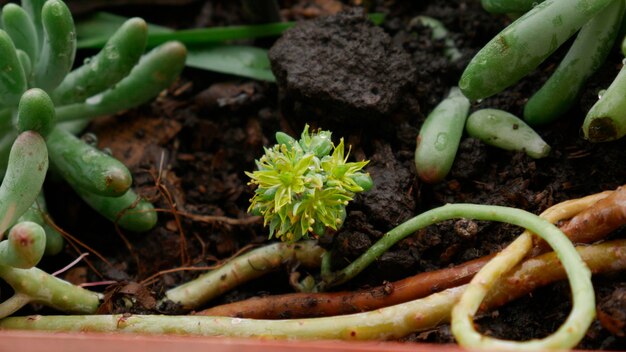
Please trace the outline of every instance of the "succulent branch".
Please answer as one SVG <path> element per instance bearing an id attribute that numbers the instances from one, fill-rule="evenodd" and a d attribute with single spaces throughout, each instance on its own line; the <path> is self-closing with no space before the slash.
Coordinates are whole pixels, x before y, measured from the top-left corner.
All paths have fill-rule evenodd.
<path id="1" fill-rule="evenodd" d="M 23 306 L 29 303 L 36 303 L 51 307 L 64 312 L 82 314 L 94 314 L 100 304 L 100 295 L 90 291 L 71 284 L 47 273 L 35 267 L 24 269 L 15 268 L 7 265 L 0 265 L 0 277 L 4 280 L 14 289 L 15 293 L 13 297 L 8 299 L 0 304 L 0 317 L 5 317 L 13 313 Z"/>
<path id="2" fill-rule="evenodd" d="M 180 286 L 167 290 L 163 304 L 168 300 L 176 303 L 187 309 L 197 309 L 212 299 L 226 292 L 243 283 L 263 275 L 274 270 L 286 262 L 294 260 L 308 267 L 319 267 L 324 250 L 313 241 L 303 241 L 296 243 L 275 243 L 255 249 L 245 254 L 232 259 L 222 266 Z"/>
<path id="3" fill-rule="evenodd" d="M 8 177 L 9 151 L 18 133 L 33 130 L 45 137 L 50 157 L 51 169 L 61 175 L 90 205 L 123 228 L 135 231 L 146 231 L 156 224 L 157 217 L 151 204 L 137 197 L 131 189 L 132 179 L 130 172 L 123 164 L 72 135 L 80 131 L 93 118 L 133 107 L 149 101 L 174 81 L 184 66 L 186 52 L 184 46 L 177 42 L 168 42 L 154 49 L 142 59 L 147 37 L 147 24 L 141 19 L 135 18 L 127 20 L 110 39 L 100 53 L 85 61 L 83 65 L 71 71 L 75 59 L 76 41 L 74 22 L 67 6 L 60 0 L 24 0 L 21 6 L 7 3 L 2 10 L 3 30 L 0 30 L 0 64 L 3 68 L 0 78 L 0 179 Z M 12 217 L 0 221 L 12 224 L 32 206 L 35 198 L 24 198 Z M 71 119 L 79 121 L 70 125 L 58 123 Z M 59 238 L 49 227 L 45 227 L 50 236 Z M 8 209 L 0 204 L 0 216 Z M 39 193 L 39 187 L 33 187 L 31 193 Z M 0 227 L 0 233 L 8 229 Z"/>
<path id="4" fill-rule="evenodd" d="M 571 37 L 578 32 L 569 50 L 549 79 L 528 101 L 524 109 L 524 118 L 531 126 L 548 123 L 565 114 L 576 101 L 586 81 L 604 62 L 613 47 L 622 27 L 626 8 L 624 1 L 602 0 L 590 2 L 583 0 L 548 0 L 542 1 L 518 0 L 482 0 L 483 7 L 488 11 L 497 13 L 520 12 L 524 14 L 504 29 L 480 50 L 466 67 L 459 82 L 459 86 L 468 99 L 477 100 L 497 94 L 529 74 Z M 626 135 L 626 118 L 623 112 L 623 97 L 624 75 L 619 73 L 603 97 L 589 110 L 583 126 L 584 137 L 592 142 L 612 141 Z"/>

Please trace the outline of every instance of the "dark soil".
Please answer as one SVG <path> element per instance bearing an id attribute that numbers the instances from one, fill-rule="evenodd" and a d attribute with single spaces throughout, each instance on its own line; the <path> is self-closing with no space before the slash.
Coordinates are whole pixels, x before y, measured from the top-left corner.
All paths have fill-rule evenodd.
<path id="1" fill-rule="evenodd" d="M 389 63 L 365 61 L 370 69 L 355 88 L 356 101 L 337 92 L 324 91 L 326 83 L 295 80 L 279 91 L 276 85 L 188 69 L 174 86 L 155 102 L 93 123 L 89 130 L 99 136 L 99 147 L 108 148 L 134 171 L 136 189 L 163 210 L 157 228 L 145 234 L 123 234 L 86 207 L 67 185 L 49 179 L 46 191 L 54 218 L 60 226 L 106 257 L 112 267 L 89 255 L 91 268 L 79 265 L 65 277 L 77 281 L 115 280 L 120 283 L 109 288 L 103 312 L 118 312 L 126 297 L 135 297 L 136 306 L 125 311 L 154 312 L 153 298 L 160 298 L 164 290 L 194 278 L 199 272 L 183 271 L 162 275 L 147 285 L 135 285 L 157 272 L 182 266 L 204 266 L 229 257 L 246 246 L 267 243 L 267 231 L 259 224 L 228 225 L 218 222 L 199 222 L 170 214 L 174 208 L 188 213 L 245 219 L 252 190 L 243 171 L 254 169 L 254 159 L 261 155 L 263 146 L 273 144 L 276 130 L 298 135 L 305 123 L 335 131 L 334 138 L 344 137 L 352 147 L 351 158 L 372 160 L 367 168 L 376 183 L 373 190 L 358 197 L 349 207 L 345 228 L 321 242 L 336 252 L 333 265 L 341 268 L 396 225 L 421 212 L 448 203 L 465 202 L 511 206 L 537 213 L 561 201 L 615 188 L 626 180 L 626 140 L 592 145 L 579 136 L 585 110 L 597 99 L 597 92 L 608 85 L 622 64 L 620 54 L 615 52 L 597 75 L 592 77 L 583 96 L 563 119 L 537 130 L 553 149 L 549 157 L 539 160 L 489 147 L 474 139 L 464 138 L 451 173 L 444 181 L 431 186 L 416 180 L 413 156 L 418 130 L 427 113 L 455 86 L 465 65 L 476 51 L 510 20 L 485 13 L 476 0 L 394 1 L 362 1 L 367 10 L 390 13 L 381 30 L 358 21 L 346 24 L 352 31 L 327 38 L 334 40 L 378 36 L 378 43 L 356 41 L 340 51 L 330 44 L 323 55 L 338 55 L 338 63 L 319 73 L 327 83 L 339 77 L 344 85 L 354 78 L 353 56 L 373 54 L 402 62 L 403 72 L 384 72 L 381 82 L 375 70 Z M 377 262 L 342 289 L 370 286 L 473 259 L 502 249 L 521 232 L 509 225 L 459 220 L 428 227 L 398 243 Z M 499 337 L 525 339 L 547 335 L 562 322 L 570 310 L 568 285 L 562 282 L 537 291 L 492 313 L 477 323 L 482 331 Z M 621 274 L 596 279 L 600 316 L 580 348 L 625 349 L 626 276 Z M 115 8 L 119 13 L 147 16 L 153 21 L 180 27 L 246 23 L 245 15 L 229 1 L 192 1 L 172 11 L 170 7 L 139 6 Z M 472 106 L 500 108 L 520 116 L 525 101 L 544 81 L 563 52 L 559 53 L 526 79 L 501 94 Z M 238 288 L 210 304 L 229 302 L 257 295 L 290 292 L 287 269 Z M 410 22 L 417 14 L 441 19 L 464 56 L 459 62 L 450 63 L 443 54 L 444 42 L 431 40 L 430 29 Z M 304 19 L 334 12 L 350 5 L 332 1 L 280 1 L 285 19 Z M 407 336 L 410 341 L 451 342 L 449 327 Z M 45 259 L 43 267 L 58 269 L 78 255 L 69 245 L 63 255 Z M 307 53 L 317 36 L 298 42 L 298 52 Z M 375 91 L 380 104 L 358 99 L 359 94 Z M 343 21 L 322 20 L 338 34 Z M 294 106 L 317 106 L 324 115 L 305 108 L 306 118 Z M 328 111 L 336 108 L 341 118 L 329 118 Z M 287 68 L 274 64 L 279 79 Z M 363 124 L 359 114 L 374 120 Z M 121 236 L 125 236 L 133 247 L 127 248 Z M 284 55 L 278 46 L 272 55 Z M 269 46 L 273 42 L 264 40 L 259 44 Z"/>

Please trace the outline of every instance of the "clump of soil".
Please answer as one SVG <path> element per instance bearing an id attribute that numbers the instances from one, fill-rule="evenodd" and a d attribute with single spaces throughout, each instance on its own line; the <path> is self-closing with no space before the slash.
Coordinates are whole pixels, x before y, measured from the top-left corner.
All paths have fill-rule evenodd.
<path id="1" fill-rule="evenodd" d="M 318 119 L 338 120 L 344 124 L 359 124 L 375 118 L 380 118 L 395 112 L 408 96 L 415 84 L 415 70 L 409 57 L 403 50 L 395 45 L 389 35 L 369 21 L 361 10 L 353 10 L 333 16 L 327 16 L 311 21 L 302 22 L 284 33 L 271 49 L 269 55 L 284 104 L 289 109 L 285 113 L 293 113 L 307 120 L 314 116 Z"/>

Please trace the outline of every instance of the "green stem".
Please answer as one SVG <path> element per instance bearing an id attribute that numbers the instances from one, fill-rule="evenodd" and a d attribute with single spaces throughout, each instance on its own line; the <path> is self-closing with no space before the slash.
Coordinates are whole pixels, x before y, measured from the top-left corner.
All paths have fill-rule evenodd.
<path id="1" fill-rule="evenodd" d="M 0 318 L 8 317 L 13 314 L 21 308 L 27 304 L 31 302 L 30 297 L 24 294 L 17 293 L 12 296 L 4 301 L 5 302 L 0 303 Z"/>
<path id="2" fill-rule="evenodd" d="M 331 251 L 327 251 L 322 255 L 322 259 L 320 267 L 320 273 L 322 277 L 324 277 L 332 273 L 332 253 Z"/>
<path id="3" fill-rule="evenodd" d="M 31 302 L 45 305 L 68 313 L 85 314 L 94 314 L 100 303 L 100 298 L 99 294 L 84 289 L 57 278 L 35 267 L 28 269 L 19 269 L 4 265 L 0 265 L 0 277 L 6 281 L 13 288 L 16 293 L 29 297 Z"/>
<path id="4" fill-rule="evenodd" d="M 290 260 L 296 260 L 309 267 L 319 266 L 324 250 L 313 241 L 306 241 L 297 243 L 276 243 L 255 249 L 244 255 L 235 258 L 220 267 L 178 287 L 168 290 L 164 296 L 169 300 L 179 304 L 188 309 L 195 309 L 221 294 L 228 291 L 242 283 L 254 279 L 274 270 Z"/>
<path id="5" fill-rule="evenodd" d="M 326 287 L 332 287 L 346 282 L 354 277 L 361 272 L 397 242 L 423 228 L 446 220 L 462 218 L 479 220 L 496 221 L 514 224 L 522 227 L 526 227 L 528 219 L 533 219 L 537 216 L 523 210 L 506 207 L 489 205 L 463 204 L 449 204 L 425 212 L 401 224 L 387 233 L 378 241 L 374 244 L 363 254 L 349 265 L 343 269 L 323 277 Z"/>
<path id="6" fill-rule="evenodd" d="M 57 127 L 72 134 L 77 135 L 83 131 L 89 124 L 91 120 L 85 119 L 87 120 L 82 120 L 78 119 L 80 120 L 75 120 L 59 123 L 55 126 Z"/>
<path id="7" fill-rule="evenodd" d="M 290 339 L 296 338 L 305 339 L 340 339 L 363 340 L 400 338 L 412 332 L 431 328 L 448 319 L 450 310 L 463 291 L 463 287 L 458 287 L 418 300 L 369 312 L 349 315 L 308 319 L 280 320 L 260 320 L 220 317 L 193 316 L 117 315 L 79 316 L 39 316 L 28 319 L 23 317 L 9 318 L 0 321 L 0 329 L 31 329 L 55 331 L 82 331 L 115 332 L 217 336 L 277 338 Z"/>

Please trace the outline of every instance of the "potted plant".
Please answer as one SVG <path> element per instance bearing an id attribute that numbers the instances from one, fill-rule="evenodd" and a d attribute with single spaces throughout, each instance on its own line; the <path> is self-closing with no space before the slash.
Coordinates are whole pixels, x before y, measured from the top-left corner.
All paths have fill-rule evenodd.
<path id="1" fill-rule="evenodd" d="M 0 306 L 3 342 L 45 344 L 58 340 L 79 349 L 87 340 L 122 346 L 133 341 L 147 347 L 228 348 L 386 350 L 434 347 L 386 343 L 303 342 L 298 339 L 400 339 L 451 342 L 474 348 L 527 349 L 620 346 L 620 278 L 591 280 L 591 274 L 621 271 L 626 264 L 623 239 L 599 242 L 623 225 L 621 164 L 607 164 L 621 155 L 620 141 L 594 145 L 575 134 L 581 124 L 591 142 L 619 139 L 620 121 L 620 75 L 596 103 L 594 85 L 608 84 L 619 60 L 611 51 L 624 13 L 623 1 L 600 1 L 591 6 L 570 7 L 562 0 L 548 0 L 536 6 L 521 1 L 513 11 L 496 1 L 385 5 L 390 12 L 382 29 L 357 11 L 301 23 L 283 35 L 268 53 L 274 74 L 268 76 L 267 50 L 214 41 L 217 32 L 222 40 L 242 37 L 247 29 L 284 30 L 283 24 L 173 32 L 163 28 L 151 33 L 143 20 L 130 18 L 103 46 L 102 51 L 72 70 L 76 46 L 75 26 L 68 6 L 57 0 L 5 5 L 0 43 L 4 65 L 0 152 L 3 181 L 0 191 L 0 231 L 9 235 L 0 245 L 0 276 L 14 291 Z M 190 66 L 241 68 L 242 76 L 275 79 L 279 86 L 192 70 L 182 71 L 187 50 L 180 42 L 166 42 L 143 56 L 144 49 L 171 37 L 189 44 Z M 505 90 L 546 60 L 539 73 L 551 72 L 561 55 L 566 56 L 544 88 L 525 105 L 533 76 Z M 551 328 L 513 329 L 486 312 L 522 318 L 531 327 L 546 311 L 559 319 Z M 340 8 L 298 3 L 285 7 L 282 16 L 301 17 Z M 497 15 L 498 26 L 490 27 L 475 19 L 493 18 L 482 9 L 520 14 L 517 20 Z M 53 267 L 73 252 L 78 258 L 65 273 L 38 269 Z M 581 30 L 569 52 L 547 57 L 577 31 Z M 479 312 L 482 333 L 528 342 L 518 343 L 483 336 L 474 330 L 473 317 Z M 207 6 L 212 20 L 230 11 L 245 17 L 243 10 Z M 154 104 L 117 116 L 100 118 L 148 102 L 166 88 Z M 29 303 L 54 308 L 57 314 L 34 310 L 17 311 Z M 50 213 L 45 210 L 41 191 L 50 161 L 50 176 L 44 189 Z M 566 112 L 580 118 L 579 124 L 555 119 Z M 14 332 L 14 328 L 65 332 L 61 334 Z M 225 338 L 171 337 L 162 334 L 229 336 Z M 99 142 L 81 135 L 89 123 Z M 546 285 L 569 278 L 573 306 L 568 309 L 570 287 L 563 284 Z M 276 2 L 257 4 L 275 15 Z M 121 334 L 99 335 L 93 332 L 133 332 L 142 338 Z M 50 201 L 67 196 L 76 207 Z M 590 51 L 597 53 L 592 61 L 580 59 Z M 547 32 L 553 40 L 533 40 Z M 78 198 L 99 213 L 87 212 Z M 83 250 L 99 258 L 87 261 Z M 186 9 L 199 9 L 200 4 L 191 2 Z M 491 35 L 495 38 L 475 54 Z"/>

